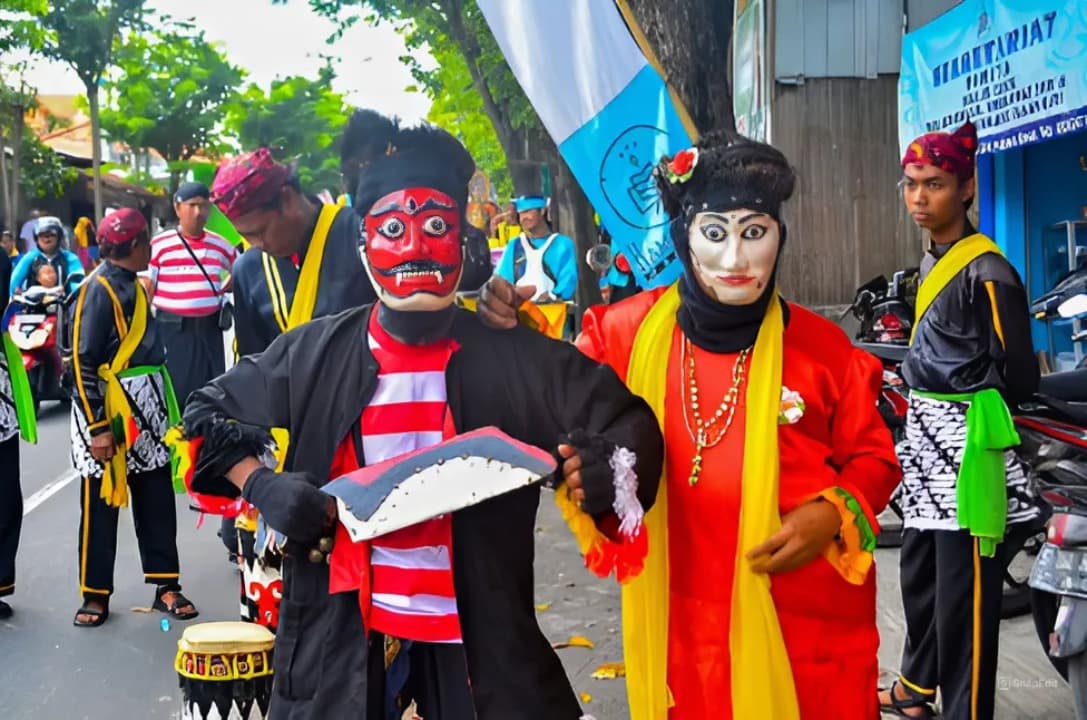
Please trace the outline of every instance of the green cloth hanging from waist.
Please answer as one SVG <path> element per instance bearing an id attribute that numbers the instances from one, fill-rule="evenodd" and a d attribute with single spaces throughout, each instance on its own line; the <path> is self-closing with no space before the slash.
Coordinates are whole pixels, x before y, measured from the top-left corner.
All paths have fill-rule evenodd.
<path id="1" fill-rule="evenodd" d="M 978 538 L 980 555 L 993 558 L 997 546 L 1004 538 L 1007 516 L 1007 496 L 1005 451 L 1020 444 L 1020 439 L 1007 405 L 998 390 L 991 388 L 972 393 L 944 394 L 912 390 L 918 396 L 944 401 L 969 403 L 966 415 L 966 442 L 957 477 L 956 490 L 957 517 L 959 526 L 969 530 L 971 535 Z"/>
<path id="2" fill-rule="evenodd" d="M 28 378 L 22 359 L 21 353 L 5 330 L 1 333 L 3 349 L 9 376 L 20 434 L 24 441 L 35 445 L 37 441 L 36 415 L 34 408 L 33 397 Z"/>

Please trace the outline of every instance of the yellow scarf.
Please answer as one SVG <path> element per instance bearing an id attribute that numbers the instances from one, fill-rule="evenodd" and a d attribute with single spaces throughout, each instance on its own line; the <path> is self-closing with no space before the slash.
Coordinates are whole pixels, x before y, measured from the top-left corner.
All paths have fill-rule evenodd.
<path id="1" fill-rule="evenodd" d="M 331 227 L 341 207 L 333 204 L 324 204 L 321 208 L 315 228 L 310 239 L 292 300 L 288 302 L 275 260 L 266 253 L 262 253 L 261 259 L 272 304 L 273 315 L 281 332 L 285 332 L 311 320 L 315 309 L 323 257 Z"/>
<path id="2" fill-rule="evenodd" d="M 994 253 L 1003 257 L 1003 252 L 991 239 L 980 233 L 976 233 L 955 243 L 937 262 L 918 288 L 916 302 L 915 319 L 911 335 L 911 343 L 924 314 L 943 289 L 964 269 L 972 262 L 983 254 Z"/>
<path id="3" fill-rule="evenodd" d="M 128 503 L 127 472 L 127 450 L 133 446 L 138 436 L 138 430 L 127 394 L 121 383 L 120 373 L 128 368 L 129 362 L 144 337 L 148 320 L 148 303 L 145 291 L 140 283 L 135 283 L 136 295 L 131 327 L 126 322 L 118 299 L 108 281 L 100 275 L 95 278 L 104 286 L 113 303 L 117 329 L 121 336 L 118 351 L 110 363 L 99 366 L 97 374 L 105 383 L 104 401 L 105 413 L 116 446 L 114 454 L 104 465 L 100 496 L 110 507 L 125 507 Z"/>
<path id="4" fill-rule="evenodd" d="M 769 305 L 755 344 L 746 394 L 747 409 L 742 484 L 742 503 L 730 625 L 732 716 L 738 719 L 769 718 L 776 720 L 800 720 L 795 687 L 767 575 L 753 573 L 744 554 L 781 528 L 778 503 L 778 417 L 781 397 L 784 319 L 776 292 Z M 666 477 L 662 476 L 656 501 L 644 519 L 650 546 L 644 572 L 623 586 L 623 637 L 631 720 L 666 720 L 669 707 L 674 704 L 667 685 L 668 647 L 668 601 L 669 587 Z M 680 300 L 677 285 L 673 285 L 655 304 L 640 327 L 635 338 L 627 380 L 628 388 L 648 401 L 663 428 L 664 422 L 668 363 Z"/>

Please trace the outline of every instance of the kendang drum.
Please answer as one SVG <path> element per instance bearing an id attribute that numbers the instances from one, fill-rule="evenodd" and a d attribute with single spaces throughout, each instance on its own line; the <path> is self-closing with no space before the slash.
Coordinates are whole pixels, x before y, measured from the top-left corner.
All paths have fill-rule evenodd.
<path id="1" fill-rule="evenodd" d="M 265 626 L 274 633 L 278 625 L 279 608 L 282 592 L 281 558 L 273 553 L 256 549 L 254 528 L 240 526 L 237 533 L 238 543 L 237 553 L 240 572 L 240 615 L 242 620 Z"/>
<path id="2" fill-rule="evenodd" d="M 244 622 L 212 622 L 187 627 L 179 641 L 175 665 L 182 694 L 181 720 L 262 720 L 266 718 L 272 693 L 273 676 L 272 661 L 274 636 L 266 627 Z"/>

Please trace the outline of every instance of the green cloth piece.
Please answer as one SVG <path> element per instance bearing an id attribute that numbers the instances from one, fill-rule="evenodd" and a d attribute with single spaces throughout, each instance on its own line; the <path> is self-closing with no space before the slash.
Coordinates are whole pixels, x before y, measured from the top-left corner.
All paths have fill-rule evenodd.
<path id="1" fill-rule="evenodd" d="M 872 552 L 876 548 L 877 540 L 876 534 L 868 520 L 860 504 L 850 492 L 836 486 L 832 489 L 844 500 L 847 508 L 855 515 L 854 523 L 860 532 L 862 549 L 867 552 Z"/>
<path id="2" fill-rule="evenodd" d="M 181 415 L 170 375 L 165 365 L 146 365 L 129 368 L 121 371 L 117 376 L 121 379 L 154 374 L 160 374 L 163 379 L 165 401 L 167 406 L 167 427 L 173 427 L 179 424 L 181 420 Z M 177 472 L 172 472 L 173 486 L 176 494 L 186 494 L 183 479 L 178 478 Z M 171 450 L 171 462 L 173 466 L 173 454 Z"/>
<path id="3" fill-rule="evenodd" d="M 32 392 L 19 349 L 15 345 L 8 332 L 4 331 L 2 335 L 2 343 L 8 370 L 20 433 L 24 441 L 33 444 L 37 444 L 37 431 Z"/>
<path id="4" fill-rule="evenodd" d="M 975 393 L 957 394 L 942 394 L 913 391 L 922 396 L 946 401 L 970 403 L 966 415 L 966 440 L 956 486 L 957 517 L 960 527 L 967 529 L 979 542 L 979 553 L 985 557 L 994 557 L 997 545 L 1004 540 L 1007 516 L 1007 496 L 1005 451 L 1021 443 L 1008 407 L 998 390 L 990 388 Z"/>

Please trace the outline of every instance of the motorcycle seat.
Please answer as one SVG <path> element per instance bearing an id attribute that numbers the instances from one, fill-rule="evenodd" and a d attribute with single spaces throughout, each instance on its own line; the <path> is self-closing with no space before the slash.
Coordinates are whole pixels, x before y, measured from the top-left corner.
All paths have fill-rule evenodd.
<path id="1" fill-rule="evenodd" d="M 881 360 L 899 364 L 903 362 L 909 349 L 908 345 L 900 345 L 885 343 L 854 342 L 854 346 L 869 353 Z"/>
<path id="2" fill-rule="evenodd" d="M 1050 374 L 1042 376 L 1039 383 L 1038 394 L 1070 403 L 1087 403 L 1087 367 Z"/>

